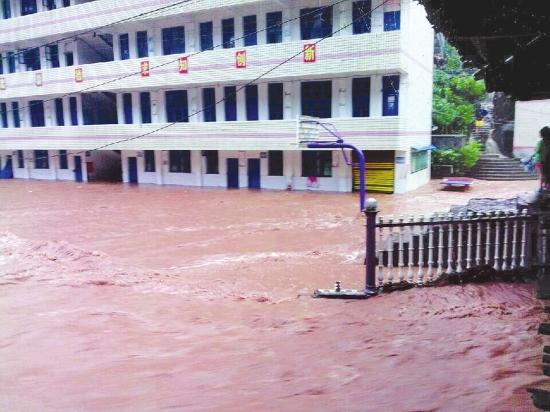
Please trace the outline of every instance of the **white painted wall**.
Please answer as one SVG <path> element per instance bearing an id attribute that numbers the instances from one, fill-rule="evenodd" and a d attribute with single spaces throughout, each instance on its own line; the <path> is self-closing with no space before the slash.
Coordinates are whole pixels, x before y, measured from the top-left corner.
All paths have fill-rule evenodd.
<path id="1" fill-rule="evenodd" d="M 529 156 L 533 153 L 538 141 L 540 140 L 540 129 L 546 126 L 550 126 L 550 99 L 544 100 L 522 101 L 517 101 L 515 105 L 514 145 L 514 154 L 520 157 Z"/>

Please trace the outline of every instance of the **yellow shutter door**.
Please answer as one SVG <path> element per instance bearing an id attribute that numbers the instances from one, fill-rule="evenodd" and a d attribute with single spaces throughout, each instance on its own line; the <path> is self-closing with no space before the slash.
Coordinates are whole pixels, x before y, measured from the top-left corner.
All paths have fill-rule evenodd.
<path id="1" fill-rule="evenodd" d="M 364 152 L 366 160 L 366 177 L 367 185 L 366 189 L 371 192 L 390 193 L 394 192 L 394 151 L 367 151 Z M 359 167 L 353 167 L 352 172 L 352 183 L 353 191 L 359 191 Z M 353 158 L 354 163 L 356 162 L 355 155 Z"/>

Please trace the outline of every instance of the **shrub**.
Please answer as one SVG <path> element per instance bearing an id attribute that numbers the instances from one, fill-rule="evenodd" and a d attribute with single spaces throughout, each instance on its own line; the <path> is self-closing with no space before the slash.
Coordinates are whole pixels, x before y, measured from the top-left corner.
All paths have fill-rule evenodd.
<path id="1" fill-rule="evenodd" d="M 471 170 L 476 165 L 480 158 L 482 145 L 477 140 L 472 140 L 458 149 L 439 149 L 434 151 L 432 155 L 432 167 L 435 169 L 442 165 L 453 165 L 454 175 L 463 175 Z"/>

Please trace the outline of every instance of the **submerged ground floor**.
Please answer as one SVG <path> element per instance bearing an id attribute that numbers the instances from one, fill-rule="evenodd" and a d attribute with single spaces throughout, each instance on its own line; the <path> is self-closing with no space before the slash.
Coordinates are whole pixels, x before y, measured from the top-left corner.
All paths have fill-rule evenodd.
<path id="1" fill-rule="evenodd" d="M 363 284 L 364 217 L 358 211 L 356 194 L 206 189 L 170 186 L 4 180 L 0 184 L 0 410 L 13 411 L 156 411 L 160 410 L 227 411 L 275 410 L 378 411 L 528 411 L 532 404 L 524 387 L 540 379 L 540 340 L 536 329 L 544 316 L 530 284 L 487 284 L 415 289 L 357 302 L 325 301 L 310 298 L 314 288 L 332 286 L 337 279 L 346 287 L 358 288 Z M 466 203 L 472 197 L 512 197 L 515 193 L 536 189 L 536 182 L 479 182 L 468 192 L 441 191 L 436 181 L 408 194 L 376 194 L 382 214 L 418 214 Z"/>
<path id="2" fill-rule="evenodd" d="M 107 150 L 76 153 L 68 150 L 18 150 L 14 151 L 0 151 L 0 169 L 4 178 L 82 181 L 116 181 L 132 183 L 205 187 L 240 188 L 286 190 L 311 190 L 341 192 L 350 192 L 358 189 L 358 168 L 348 165 L 347 161 L 355 161 L 350 152 L 324 150 L 284 151 L 174 150 L 111 151 Z M 395 151 L 365 151 L 367 166 L 367 190 L 386 193 L 402 193 L 416 189 L 429 181 L 429 150 Z"/>

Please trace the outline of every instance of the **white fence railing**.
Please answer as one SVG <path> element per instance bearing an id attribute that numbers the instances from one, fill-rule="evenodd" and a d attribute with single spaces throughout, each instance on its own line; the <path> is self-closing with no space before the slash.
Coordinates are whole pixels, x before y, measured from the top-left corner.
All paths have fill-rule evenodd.
<path id="1" fill-rule="evenodd" d="M 546 236 L 540 223 L 539 215 L 530 214 L 525 210 L 521 212 L 503 212 L 455 214 L 434 214 L 428 217 L 380 217 L 376 225 L 377 231 L 377 284 L 381 286 L 399 283 L 422 284 L 433 282 L 445 275 L 460 275 L 483 272 L 509 274 L 528 271 L 539 265 L 544 264 L 545 253 L 538 253 L 546 250 Z"/>

